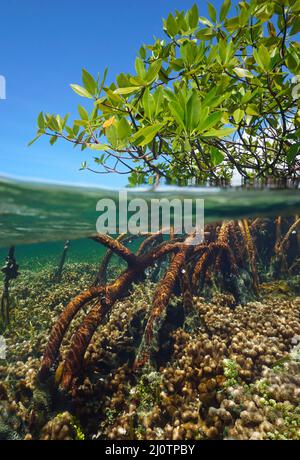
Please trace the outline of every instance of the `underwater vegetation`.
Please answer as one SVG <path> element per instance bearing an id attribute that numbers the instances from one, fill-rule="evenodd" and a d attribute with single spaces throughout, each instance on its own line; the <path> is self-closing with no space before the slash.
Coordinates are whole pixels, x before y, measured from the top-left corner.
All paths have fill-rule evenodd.
<path id="1" fill-rule="evenodd" d="M 11 294 L 16 300 L 11 312 L 11 321 L 4 331 L 8 351 L 7 362 L 0 361 L 0 439 L 9 439 L 299 439 L 299 399 L 300 393 L 299 362 L 300 323 L 299 216 L 220 221 L 205 227 L 205 242 L 196 246 L 185 245 L 185 237 L 165 239 L 161 234 L 132 236 L 122 235 L 115 239 L 104 235 L 93 236 L 96 243 L 106 246 L 107 250 L 99 264 L 66 264 L 61 272 L 59 280 L 54 278 L 57 268 L 48 268 L 34 274 L 25 270 L 11 286 Z M 130 248 L 133 242 L 137 249 L 133 252 Z"/>
<path id="2" fill-rule="evenodd" d="M 1 270 L 4 275 L 4 281 L 3 292 L 1 296 L 1 306 L 0 319 L 4 326 L 8 325 L 10 321 L 10 308 L 11 300 L 9 294 L 9 286 L 11 281 L 17 278 L 19 274 L 18 271 L 18 265 L 16 262 L 14 255 L 15 248 L 12 246 L 9 250 L 5 263 Z"/>

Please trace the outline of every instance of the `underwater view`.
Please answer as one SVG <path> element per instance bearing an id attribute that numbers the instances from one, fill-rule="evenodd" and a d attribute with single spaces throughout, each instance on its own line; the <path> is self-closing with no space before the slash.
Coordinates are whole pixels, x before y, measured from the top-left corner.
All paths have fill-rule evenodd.
<path id="1" fill-rule="evenodd" d="M 106 191 L 51 187 L 2 181 L 1 187 L 7 198 L 0 206 L 2 272 L 0 334 L 0 439 L 76 440 L 91 439 L 122 440 L 282 439 L 300 439 L 300 195 L 298 191 L 248 191 L 218 189 L 195 193 L 204 198 L 206 220 L 204 241 L 196 246 L 185 245 L 182 236 L 171 235 L 167 237 L 161 233 L 130 235 L 123 233 L 115 238 L 94 232 L 96 213 L 78 214 L 78 203 L 89 202 L 110 194 Z M 78 228 L 63 217 L 67 214 L 80 217 Z M 165 192 L 147 192 L 147 199 Z M 60 194 L 54 210 L 53 196 Z M 169 190 L 169 198 L 179 194 Z"/>
<path id="2" fill-rule="evenodd" d="M 232 444 L 205 441 L 280 441 L 300 439 L 300 0 L 196 0 L 157 0 L 137 2 L 87 0 L 84 5 L 78 0 L 11 0 L 1 5 L 0 55 L 0 441 L 32 441 L 11 445 L 46 446 L 41 441 L 81 441 L 74 446 L 100 445 L 98 454 L 127 456 L 177 454 L 201 457 L 203 446 Z"/>

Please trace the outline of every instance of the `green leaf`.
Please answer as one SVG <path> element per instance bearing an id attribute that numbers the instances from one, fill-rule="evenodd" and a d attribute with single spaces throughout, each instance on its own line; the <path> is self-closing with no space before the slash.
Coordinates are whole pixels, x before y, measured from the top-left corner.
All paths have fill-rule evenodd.
<path id="1" fill-rule="evenodd" d="M 84 88 L 79 85 L 75 84 L 72 84 L 70 85 L 74 92 L 76 93 L 82 97 L 93 99 L 93 96 Z"/>
<path id="2" fill-rule="evenodd" d="M 163 101 L 164 99 L 163 90 L 162 86 L 159 86 L 155 92 L 154 91 L 153 96 L 155 104 L 155 111 L 154 115 L 157 116 L 161 111 L 163 107 Z"/>
<path id="3" fill-rule="evenodd" d="M 91 112 L 90 116 L 89 117 L 91 120 L 92 121 L 96 120 L 98 116 L 98 107 L 95 105 Z"/>
<path id="4" fill-rule="evenodd" d="M 223 22 L 226 17 L 229 10 L 231 6 L 231 1 L 229 0 L 225 0 L 222 5 L 220 11 L 220 21 Z"/>
<path id="5" fill-rule="evenodd" d="M 116 78 L 117 83 L 119 87 L 128 87 L 129 85 L 129 80 L 128 76 L 123 73 L 120 73 Z"/>
<path id="6" fill-rule="evenodd" d="M 79 105 L 78 106 L 78 111 L 80 116 L 82 120 L 88 120 L 89 118 L 88 111 L 87 113 L 86 109 Z"/>
<path id="7" fill-rule="evenodd" d="M 35 138 L 28 143 L 28 146 L 31 146 L 35 141 L 36 143 L 36 139 L 37 140 L 41 137 L 43 133 L 39 133 Z"/>
<path id="8" fill-rule="evenodd" d="M 249 5 L 249 3 L 244 2 L 240 2 L 239 4 L 240 8 L 239 17 L 239 25 L 242 27 L 246 26 L 251 12 Z"/>
<path id="9" fill-rule="evenodd" d="M 38 116 L 37 123 L 38 121 L 38 127 L 42 130 L 46 129 L 45 128 L 45 123 L 44 119 L 43 112 L 40 112 Z"/>
<path id="10" fill-rule="evenodd" d="M 203 111 L 201 116 L 201 120 L 198 126 L 198 130 L 200 133 L 213 127 L 214 126 L 221 120 L 223 113 L 222 111 L 218 111 L 210 114 L 211 115 L 208 115 L 209 111 L 208 107 L 205 107 L 202 109 Z M 204 109 L 205 110 L 207 111 L 205 113 Z"/>
<path id="11" fill-rule="evenodd" d="M 217 15 L 216 10 L 212 4 L 210 3 L 208 3 L 208 9 L 209 15 L 211 19 L 214 22 L 212 23 L 216 23 L 217 19 Z"/>
<path id="12" fill-rule="evenodd" d="M 56 115 L 55 119 L 58 127 L 58 131 L 61 132 L 62 130 L 63 121 L 61 117 L 59 116 L 61 115 Z"/>
<path id="13" fill-rule="evenodd" d="M 100 157 L 94 157 L 94 162 L 99 165 L 103 165 L 104 164 L 107 157 L 108 156 L 104 153 L 105 154 L 100 155 Z"/>
<path id="14" fill-rule="evenodd" d="M 200 22 L 205 25 L 212 28 L 213 26 L 213 25 L 207 18 L 200 16 L 199 19 Z"/>
<path id="15" fill-rule="evenodd" d="M 206 106 L 212 108 L 213 108 L 219 105 L 226 96 L 224 93 L 220 95 L 217 94 L 218 90 L 218 86 L 217 88 L 216 86 L 207 93 L 202 101 L 202 105 L 203 107 Z"/>
<path id="16" fill-rule="evenodd" d="M 176 20 L 172 14 L 170 13 L 167 19 L 166 24 L 166 29 L 169 36 L 173 38 L 178 32 L 178 28 Z"/>
<path id="17" fill-rule="evenodd" d="M 109 89 L 105 89 L 105 91 L 107 95 L 110 100 L 118 103 L 122 103 L 124 102 L 122 98 L 117 94 L 115 94 L 115 92 Z M 96 101 L 97 106 L 98 105 L 101 105 L 104 101 L 105 103 L 106 98 L 105 97 Z"/>
<path id="18" fill-rule="evenodd" d="M 252 73 L 248 70 L 243 68 L 237 67 L 236 66 L 233 70 L 236 74 L 238 77 L 245 78 L 243 77 L 249 78 L 253 78 L 253 77 Z"/>
<path id="19" fill-rule="evenodd" d="M 180 48 L 180 53 L 183 61 L 186 66 L 189 67 L 193 62 L 192 56 L 191 53 L 191 47 L 189 42 L 185 42 Z"/>
<path id="20" fill-rule="evenodd" d="M 290 51 L 287 54 L 286 60 L 286 64 L 289 70 L 294 73 L 296 72 L 299 66 L 299 60 L 297 60 L 296 55 L 292 54 L 294 53 Z"/>
<path id="21" fill-rule="evenodd" d="M 59 137 L 55 135 L 51 137 L 50 140 L 50 144 L 53 145 L 54 145 L 58 138 Z"/>
<path id="22" fill-rule="evenodd" d="M 143 61 L 140 57 L 137 57 L 135 61 L 135 69 L 137 73 L 137 74 L 140 78 L 144 79 L 146 75 L 146 72 L 145 67 Z"/>
<path id="23" fill-rule="evenodd" d="M 190 10 L 188 11 L 187 16 L 188 22 L 190 29 L 194 29 L 198 26 L 199 18 L 199 13 L 198 9 L 197 4 L 194 4 Z"/>
<path id="24" fill-rule="evenodd" d="M 93 150 L 99 150 L 97 151 L 101 150 L 102 151 L 110 149 L 109 145 L 105 144 L 89 143 L 88 142 L 87 147 Z"/>
<path id="25" fill-rule="evenodd" d="M 258 116 L 259 114 L 259 112 L 255 104 L 249 104 L 246 109 L 246 111 L 245 109 L 247 115 L 254 116 Z"/>
<path id="26" fill-rule="evenodd" d="M 161 58 L 151 63 L 146 74 L 145 78 L 148 83 L 152 83 L 157 76 L 161 68 L 162 62 Z"/>
<path id="27" fill-rule="evenodd" d="M 105 134 L 107 139 L 111 145 L 113 149 L 117 149 L 119 145 L 119 141 L 120 141 L 118 136 L 117 129 L 116 125 L 111 125 L 106 129 Z"/>
<path id="28" fill-rule="evenodd" d="M 247 91 L 243 96 L 240 102 L 242 104 L 244 104 L 248 102 L 253 98 L 255 94 L 253 93 L 250 92 L 252 91 Z"/>
<path id="29" fill-rule="evenodd" d="M 146 88 L 143 95 L 142 102 L 145 114 L 146 117 L 150 119 L 151 119 L 151 112 L 149 98 L 150 100 L 150 92 L 149 88 Z"/>
<path id="30" fill-rule="evenodd" d="M 186 106 L 186 113 L 185 115 L 186 123 L 185 123 L 188 130 L 192 131 L 197 128 L 198 125 L 200 120 L 201 112 L 201 105 L 199 97 L 196 91 L 193 91 L 193 93 L 189 99 Z"/>
<path id="31" fill-rule="evenodd" d="M 289 33 L 290 36 L 294 35 L 300 32 L 300 18 L 298 17 L 294 19 L 292 25 L 291 29 Z"/>
<path id="32" fill-rule="evenodd" d="M 82 80 L 85 88 L 90 94 L 95 95 L 97 92 L 97 84 L 93 76 L 84 69 L 82 69 Z"/>
<path id="33" fill-rule="evenodd" d="M 62 126 L 63 130 L 65 127 L 69 117 L 69 113 L 67 113 L 63 119 Z"/>
<path id="34" fill-rule="evenodd" d="M 240 122 L 243 118 L 245 114 L 243 110 L 241 109 L 236 109 L 233 114 L 234 121 L 238 124 L 240 123 Z"/>
<path id="35" fill-rule="evenodd" d="M 142 99 L 142 103 L 146 117 L 151 120 L 154 113 L 155 108 L 155 104 L 154 99 L 151 93 L 150 92 L 149 88 L 146 88 Z"/>
<path id="36" fill-rule="evenodd" d="M 291 146 L 287 153 L 287 163 L 290 165 L 292 165 L 294 161 L 300 152 L 300 143 L 296 143 Z"/>
<path id="37" fill-rule="evenodd" d="M 290 7 L 292 12 L 300 12 L 300 0 L 297 0 L 293 2 L 290 2 Z"/>
<path id="38" fill-rule="evenodd" d="M 113 93 L 118 95 L 122 95 L 131 94 L 138 91 L 143 87 L 140 86 L 132 86 L 134 87 L 121 88 L 117 88 Z"/>
<path id="39" fill-rule="evenodd" d="M 200 40 L 208 40 L 212 39 L 215 35 L 215 32 L 213 28 L 203 28 L 196 33 L 196 37 Z"/>
<path id="40" fill-rule="evenodd" d="M 227 136 L 231 134 L 237 130 L 234 128 L 223 128 L 221 129 L 212 129 L 201 135 L 204 137 L 213 137 L 222 138 Z"/>
<path id="41" fill-rule="evenodd" d="M 107 66 L 104 71 L 103 77 L 100 85 L 99 94 L 100 95 L 103 89 L 106 79 L 108 71 L 108 70 Z"/>
<path id="42" fill-rule="evenodd" d="M 212 147 L 211 154 L 211 161 L 213 165 L 214 166 L 218 166 L 224 159 L 224 154 L 215 147 Z"/>
<path id="43" fill-rule="evenodd" d="M 140 57 L 144 60 L 145 60 L 147 55 L 146 50 L 144 45 L 142 46 L 141 47 L 139 51 Z"/>
<path id="44" fill-rule="evenodd" d="M 129 83 L 134 86 L 138 87 L 139 86 L 144 86 L 146 82 L 144 81 L 146 80 L 144 80 L 138 76 L 134 76 L 129 78 Z"/>
<path id="45" fill-rule="evenodd" d="M 170 108 L 171 113 L 175 119 L 176 123 L 184 129 L 185 129 L 184 116 L 184 110 L 177 101 L 173 101 L 168 104 L 169 110 Z"/>
<path id="46" fill-rule="evenodd" d="M 232 17 L 234 18 L 226 19 L 224 24 L 226 29 L 230 32 L 232 32 L 238 29 L 239 27 L 239 17 Z"/>
<path id="47" fill-rule="evenodd" d="M 130 126 L 126 118 L 124 116 L 119 122 L 117 125 L 117 133 L 120 140 L 127 140 L 130 136 L 132 131 Z"/>
<path id="48" fill-rule="evenodd" d="M 135 144 L 142 147 L 150 143 L 154 138 L 158 132 L 164 125 L 164 123 L 158 123 L 153 125 L 145 127 L 140 129 L 132 136 L 131 141 Z"/>
<path id="49" fill-rule="evenodd" d="M 257 49 L 259 50 L 254 49 L 253 51 L 253 55 L 256 62 L 263 70 L 267 71 L 270 69 L 270 65 L 271 59 L 269 52 L 265 46 L 263 45 L 262 45 Z"/>
<path id="50" fill-rule="evenodd" d="M 74 120 L 74 126 L 81 127 L 81 126 L 86 128 L 88 126 L 89 122 L 90 121 L 79 119 L 81 120 Z"/>
<path id="51" fill-rule="evenodd" d="M 48 121 L 48 125 L 51 130 L 55 131 L 59 131 L 60 128 L 56 118 L 55 116 L 50 116 Z"/>

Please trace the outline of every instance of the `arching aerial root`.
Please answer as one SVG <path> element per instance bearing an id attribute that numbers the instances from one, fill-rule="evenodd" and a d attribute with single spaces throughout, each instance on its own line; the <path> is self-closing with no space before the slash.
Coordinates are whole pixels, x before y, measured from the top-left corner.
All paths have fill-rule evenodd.
<path id="1" fill-rule="evenodd" d="M 95 285 L 98 285 L 105 284 L 107 280 L 106 277 L 106 272 L 110 261 L 114 253 L 111 249 L 108 249 L 105 254 L 101 262 L 101 264 L 99 268 L 95 282 Z M 117 238 L 116 241 L 125 243 L 125 239 L 127 235 L 128 234 L 122 233 L 124 234 L 120 234 Z"/>
<path id="2" fill-rule="evenodd" d="M 78 329 L 74 334 L 72 340 L 71 348 L 65 360 L 63 367 L 61 383 L 61 387 L 68 390 L 74 378 L 78 376 L 82 367 L 84 354 L 89 343 L 96 329 L 115 302 L 127 294 L 133 283 L 141 278 L 146 268 L 150 266 L 157 260 L 165 255 L 178 250 L 180 243 L 171 243 L 167 242 L 163 243 L 142 256 L 137 256 L 119 242 L 105 235 L 101 235 L 97 240 L 102 242 L 107 246 L 115 253 L 121 256 L 128 263 L 128 267 L 114 282 L 104 286 L 95 286 L 74 298 L 67 306 L 53 327 L 46 348 L 42 361 L 39 377 L 41 381 L 45 381 L 49 375 L 50 371 L 53 367 L 58 356 L 60 346 L 64 336 L 73 318 L 82 307 L 95 298 L 99 298 L 99 303 L 94 307 L 90 311 Z"/>
<path id="3" fill-rule="evenodd" d="M 168 269 L 163 278 L 159 283 L 154 295 L 151 313 L 146 326 L 138 355 L 135 362 L 135 369 L 146 364 L 150 357 L 149 352 L 151 344 L 153 340 L 154 330 L 159 330 L 160 324 L 163 318 L 163 313 L 167 307 L 171 296 L 174 290 L 176 281 L 178 280 L 185 264 L 187 254 L 192 251 L 192 247 L 183 244 L 182 247 L 173 258 Z M 184 279 L 185 283 L 189 282 L 186 277 Z"/>
<path id="4" fill-rule="evenodd" d="M 91 287 L 91 288 L 75 297 L 67 306 L 61 314 L 52 329 L 43 357 L 39 376 L 41 381 L 45 381 L 48 378 L 50 369 L 54 364 L 57 358 L 60 345 L 67 330 L 72 320 L 80 309 L 87 303 L 99 296 L 103 288 L 97 287 Z"/>
<path id="5" fill-rule="evenodd" d="M 124 244 L 131 243 L 135 240 L 144 236 L 146 237 L 140 246 L 136 255 L 139 256 L 146 252 L 146 250 L 151 248 L 156 242 L 162 242 L 162 232 L 156 232 L 158 233 L 147 235 L 149 234 L 142 234 L 132 235 L 128 236 L 127 234 L 123 233 L 118 236 L 115 241 Z M 115 252 L 111 249 L 108 249 L 105 254 L 101 262 L 97 276 L 95 281 L 95 285 L 99 285 L 104 284 L 107 282 L 106 276 L 106 272 L 111 259 Z M 98 242 L 102 241 L 95 237 L 93 239 Z"/>
<path id="6" fill-rule="evenodd" d="M 192 278 L 192 287 L 196 292 L 201 282 L 205 276 L 208 269 L 211 267 L 215 270 L 222 271 L 222 265 L 228 265 L 228 270 L 235 274 L 236 270 L 236 263 L 234 255 L 228 243 L 231 230 L 232 232 L 232 221 L 227 222 L 227 221 L 222 224 L 216 242 L 209 243 L 204 249 L 203 253 L 195 266 Z"/>

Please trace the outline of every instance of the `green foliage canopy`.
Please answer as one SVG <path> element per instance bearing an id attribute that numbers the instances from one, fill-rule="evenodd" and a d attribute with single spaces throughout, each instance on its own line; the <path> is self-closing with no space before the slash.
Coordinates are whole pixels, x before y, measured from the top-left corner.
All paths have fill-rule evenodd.
<path id="1" fill-rule="evenodd" d="M 200 15 L 196 4 L 188 12 L 177 11 L 162 22 L 166 38 L 141 47 L 135 62 L 135 74 L 119 74 L 115 82 L 106 85 L 107 69 L 102 77 L 95 78 L 83 68 L 81 85 L 71 84 L 73 91 L 90 102 L 91 110 L 78 106 L 78 117 L 70 124 L 67 116 L 53 115 L 41 112 L 38 117 L 38 130 L 36 139 L 45 134 L 49 136 L 51 145 L 61 138 L 85 149 L 91 150 L 100 173 L 116 172 L 129 175 L 129 184 L 152 183 L 162 176 L 168 183 L 188 184 L 192 178 L 196 183 L 229 181 L 235 168 L 246 179 L 274 177 L 299 180 L 300 120 L 300 95 L 295 78 L 300 72 L 300 46 L 296 38 L 300 28 L 300 0 L 254 0 L 238 2 L 234 16 L 228 13 L 232 10 L 230 0 L 225 0 L 218 13 L 212 4 L 208 4 L 209 18 Z M 85 161 L 81 167 L 93 170 Z"/>

